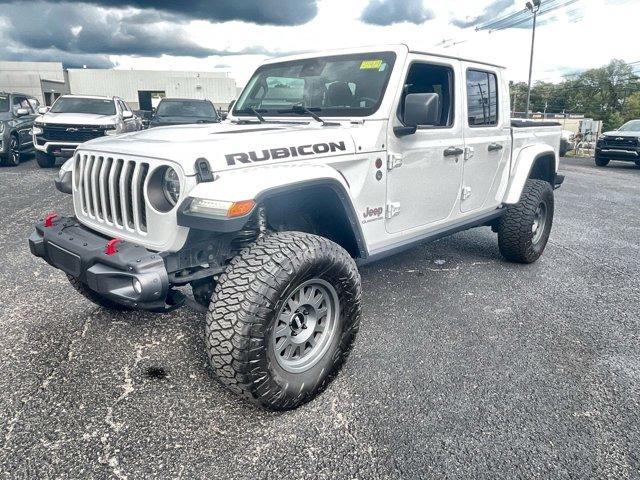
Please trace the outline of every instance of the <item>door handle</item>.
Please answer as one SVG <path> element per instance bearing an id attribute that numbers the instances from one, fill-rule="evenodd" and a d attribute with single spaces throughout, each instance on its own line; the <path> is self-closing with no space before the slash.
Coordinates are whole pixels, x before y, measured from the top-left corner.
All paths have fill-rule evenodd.
<path id="1" fill-rule="evenodd" d="M 456 147 L 448 147 L 444 152 L 444 156 L 448 157 L 451 156 L 459 156 L 464 154 L 464 150 L 462 148 Z"/>
<path id="2" fill-rule="evenodd" d="M 498 143 L 492 143 L 488 145 L 488 151 L 492 152 L 493 151 L 498 151 L 503 149 L 503 145 Z"/>

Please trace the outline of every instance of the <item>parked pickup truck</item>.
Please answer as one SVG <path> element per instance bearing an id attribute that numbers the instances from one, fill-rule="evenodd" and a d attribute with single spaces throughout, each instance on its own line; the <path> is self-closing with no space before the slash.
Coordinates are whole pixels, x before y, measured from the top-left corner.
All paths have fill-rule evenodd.
<path id="1" fill-rule="evenodd" d="M 166 127 L 85 142 L 62 168 L 57 183 L 61 191 L 72 192 L 75 216 L 51 213 L 37 223 L 29 242 L 32 253 L 65 272 L 73 287 L 91 301 L 108 309 L 167 312 L 186 303 L 206 311 L 206 347 L 213 372 L 222 384 L 251 401 L 273 410 L 293 409 L 315 397 L 335 377 L 352 348 L 362 317 L 361 281 L 357 266 L 397 253 L 412 246 L 474 227 L 487 226 L 497 232 L 500 251 L 508 262 L 535 263 L 545 249 L 554 218 L 554 190 L 564 179 L 558 175 L 560 126 L 511 121 L 507 78 L 502 66 L 425 53 L 401 44 L 302 55 L 266 61 L 254 74 L 223 124 Z M 193 299 L 175 288 L 187 285 L 192 287 Z"/>
<path id="2" fill-rule="evenodd" d="M 596 165 L 600 167 L 604 167 L 608 165 L 611 160 L 633 162 L 640 167 L 640 119 L 627 122 L 617 130 L 603 133 L 598 139 L 596 147 L 595 160 Z"/>
<path id="3" fill-rule="evenodd" d="M 50 168 L 55 165 L 56 157 L 68 158 L 72 156 L 76 148 L 84 142 L 95 138 L 140 130 L 142 126 L 140 119 L 135 116 L 129 106 L 121 99 L 117 97 L 108 97 L 66 95 L 58 98 L 50 109 L 45 107 L 39 109 L 40 116 L 35 120 L 33 128 L 33 141 L 36 151 L 36 159 L 39 166 L 43 168 Z"/>
<path id="4" fill-rule="evenodd" d="M 207 100 L 166 98 L 161 100 L 154 112 L 152 117 L 149 123 L 149 127 L 168 126 L 184 124 L 218 123 L 220 119 L 214 106 L 210 101 Z"/>
<path id="5" fill-rule="evenodd" d="M 33 146 L 30 133 L 32 126 L 39 104 L 38 100 L 31 96 L 19 93 L 10 93 L 0 92 L 0 165 L 15 166 L 19 165 L 22 155 L 33 151 Z"/>

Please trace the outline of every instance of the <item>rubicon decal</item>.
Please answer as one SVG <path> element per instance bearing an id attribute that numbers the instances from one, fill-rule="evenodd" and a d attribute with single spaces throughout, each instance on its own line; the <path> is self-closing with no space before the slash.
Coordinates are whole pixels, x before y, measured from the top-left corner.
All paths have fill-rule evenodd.
<path id="1" fill-rule="evenodd" d="M 333 153 L 339 151 L 346 151 L 347 149 L 344 141 L 334 142 L 313 144 L 297 146 L 268 149 L 261 150 L 260 152 L 254 151 L 229 154 L 225 155 L 228 166 L 232 166 L 240 163 L 244 164 L 272 160 L 276 160 L 329 153 Z"/>

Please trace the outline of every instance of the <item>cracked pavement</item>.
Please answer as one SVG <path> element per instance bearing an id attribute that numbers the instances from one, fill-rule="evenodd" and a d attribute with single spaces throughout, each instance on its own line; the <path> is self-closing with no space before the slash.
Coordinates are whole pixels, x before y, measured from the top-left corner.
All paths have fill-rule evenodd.
<path id="1" fill-rule="evenodd" d="M 556 218 L 550 243 L 542 260 L 533 266 L 509 265 L 499 255 L 496 238 L 488 228 L 477 229 L 419 247 L 363 269 L 364 318 L 355 348 L 343 371 L 322 396 L 296 411 L 278 414 L 262 411 L 225 392 L 211 377 L 203 349 L 204 316 L 185 308 L 165 316 L 145 313 L 107 314 L 75 293 L 62 274 L 30 255 L 26 241 L 35 220 L 48 211 L 72 212 L 70 198 L 54 190 L 53 179 L 57 170 L 40 170 L 31 158 L 16 168 L 0 168 L 0 326 L 0 477 L 5 478 L 317 478 L 640 478 L 640 168 L 617 162 L 598 170 L 589 159 L 565 159 L 561 170 L 568 178 L 556 197 Z"/>

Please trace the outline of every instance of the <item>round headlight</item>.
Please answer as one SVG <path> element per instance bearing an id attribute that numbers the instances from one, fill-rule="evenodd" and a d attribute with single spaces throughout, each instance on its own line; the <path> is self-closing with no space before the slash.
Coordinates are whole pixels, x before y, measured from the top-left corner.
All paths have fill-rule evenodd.
<path id="1" fill-rule="evenodd" d="M 163 175 L 162 183 L 162 187 L 164 195 L 167 201 L 173 206 L 175 206 L 180 196 L 180 189 L 181 189 L 179 177 L 177 173 L 173 168 L 167 167 Z"/>

